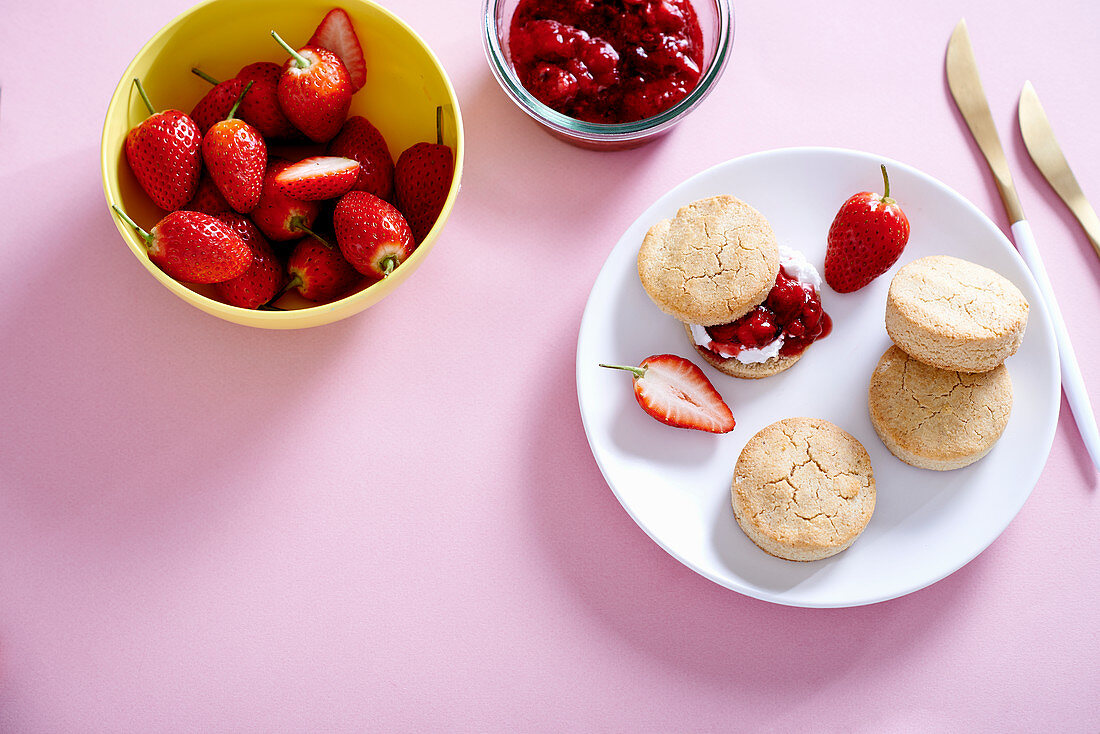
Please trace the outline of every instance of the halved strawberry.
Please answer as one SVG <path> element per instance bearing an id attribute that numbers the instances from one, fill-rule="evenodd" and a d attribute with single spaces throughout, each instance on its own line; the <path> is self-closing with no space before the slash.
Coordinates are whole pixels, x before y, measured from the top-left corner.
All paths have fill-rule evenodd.
<path id="1" fill-rule="evenodd" d="M 274 181 L 278 173 L 291 164 L 287 160 L 271 159 L 265 172 L 259 204 L 250 212 L 251 218 L 269 240 L 276 241 L 286 241 L 301 238 L 305 233 L 305 229 L 314 225 L 320 213 L 320 204 L 316 202 L 305 202 L 284 195 Z"/>
<path id="2" fill-rule="evenodd" d="M 275 176 L 275 183 L 285 195 L 303 201 L 314 201 L 338 197 L 350 190 L 357 180 L 359 175 L 360 165 L 357 161 L 347 158 L 331 156 L 316 156 L 303 159 L 286 167 Z"/>
<path id="3" fill-rule="evenodd" d="M 355 90 L 362 88 L 365 82 L 367 70 L 362 48 L 349 16 L 343 8 L 333 8 L 325 16 L 306 45 L 328 49 L 338 55 L 349 72 Z"/>
<path id="4" fill-rule="evenodd" d="M 346 121 L 338 134 L 328 144 L 328 154 L 357 160 L 360 165 L 359 179 L 352 188 L 370 193 L 392 203 L 394 199 L 394 162 L 385 139 L 379 130 L 364 116 L 351 116 Z"/>
<path id="5" fill-rule="evenodd" d="M 661 422 L 674 427 L 700 430 L 715 433 L 727 433 L 735 428 L 735 420 L 729 407 L 699 367 L 687 360 L 675 355 L 664 354 L 646 357 L 638 367 L 603 364 L 599 366 L 629 371 L 634 375 L 633 386 L 637 402 L 647 413 Z"/>

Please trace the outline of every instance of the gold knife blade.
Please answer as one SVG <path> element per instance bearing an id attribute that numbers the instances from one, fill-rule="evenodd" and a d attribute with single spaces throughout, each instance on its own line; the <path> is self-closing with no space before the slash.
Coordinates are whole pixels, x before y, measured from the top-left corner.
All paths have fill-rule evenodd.
<path id="1" fill-rule="evenodd" d="M 981 82 L 964 18 L 957 25 L 952 33 L 946 52 L 946 71 L 948 82 L 953 98 L 990 168 L 1011 223 L 1025 219 L 1012 179 L 1008 164 L 991 115 L 985 93 Z"/>
<path id="2" fill-rule="evenodd" d="M 1100 257 L 1100 220 L 1081 189 L 1056 139 L 1052 128 L 1033 86 L 1028 80 L 1023 87 L 1018 106 L 1018 114 L 1022 137 L 1033 161 L 1054 190 L 1080 222 L 1096 252 Z"/>

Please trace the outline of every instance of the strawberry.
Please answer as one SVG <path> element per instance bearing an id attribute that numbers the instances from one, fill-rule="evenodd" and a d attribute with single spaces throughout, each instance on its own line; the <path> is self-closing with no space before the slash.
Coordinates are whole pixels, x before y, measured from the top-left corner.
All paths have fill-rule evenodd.
<path id="1" fill-rule="evenodd" d="M 356 182 L 359 176 L 360 165 L 357 161 L 347 158 L 328 156 L 317 156 L 303 159 L 286 167 L 276 175 L 275 182 L 282 192 L 289 197 L 305 201 L 313 201 L 339 197 L 348 191 Z"/>
<path id="2" fill-rule="evenodd" d="M 255 83 L 250 81 L 225 119 L 212 126 L 203 139 L 202 144 L 203 159 L 212 179 L 231 207 L 238 212 L 247 213 L 258 205 L 262 191 L 267 157 L 266 145 L 260 133 L 248 123 L 234 117 L 236 110 L 247 91 Z"/>
<path id="3" fill-rule="evenodd" d="M 120 209 L 112 204 L 113 210 L 142 236 L 150 260 L 172 278 L 188 283 L 203 284 L 222 282 L 241 275 L 249 266 L 253 258 L 249 247 L 232 228 L 210 215 L 199 212 L 180 210 L 169 213 L 148 232 L 141 228 Z"/>
<path id="4" fill-rule="evenodd" d="M 212 179 L 209 175 L 203 174 L 200 179 L 194 197 L 180 209 L 202 212 L 213 215 L 232 210 Z"/>
<path id="5" fill-rule="evenodd" d="M 291 164 L 286 160 L 273 159 L 265 172 L 260 201 L 250 214 L 253 221 L 268 239 L 275 241 L 287 241 L 302 237 L 308 228 L 313 226 L 320 212 L 319 202 L 305 202 L 286 196 L 274 182 L 279 173 Z"/>
<path id="6" fill-rule="evenodd" d="M 417 249 L 410 228 L 401 213 L 389 203 L 369 193 L 353 190 L 342 197 L 334 210 L 334 225 L 338 245 L 345 257 L 359 272 L 374 278 L 385 278 Z"/>
<path id="7" fill-rule="evenodd" d="M 255 309 L 271 300 L 284 283 L 285 277 L 282 265 L 277 258 L 271 245 L 248 218 L 233 212 L 220 213 L 214 217 L 230 227 L 245 243 L 251 251 L 252 257 L 249 267 L 240 275 L 232 279 L 215 284 L 214 289 L 230 305 L 251 309 Z"/>
<path id="8" fill-rule="evenodd" d="M 330 301 L 343 295 L 357 282 L 361 279 L 361 275 L 343 256 L 339 250 L 320 237 L 312 234 L 298 242 L 290 256 L 287 268 L 291 278 L 284 288 L 283 293 L 296 288 L 303 298 L 314 302 Z"/>
<path id="9" fill-rule="evenodd" d="M 265 62 L 245 67 L 236 78 L 220 82 L 199 68 L 192 68 L 192 72 L 215 86 L 196 106 L 191 115 L 204 133 L 215 123 L 225 118 L 228 112 L 249 82 L 254 82 L 241 102 L 237 115 L 257 129 L 267 139 L 292 139 L 299 134 L 279 107 L 277 97 L 277 77 L 273 82 L 266 66 L 277 67 L 274 63 Z"/>
<path id="10" fill-rule="evenodd" d="M 866 191 L 854 195 L 845 202 L 834 219 L 828 234 L 824 271 L 825 280 L 836 292 L 847 293 L 861 289 L 890 268 L 899 258 L 909 239 L 910 227 L 907 217 L 890 194 L 890 187 L 886 167 L 881 165 L 885 191 L 882 196 Z"/>
<path id="11" fill-rule="evenodd" d="M 192 72 L 215 85 L 196 104 L 191 112 L 191 116 L 204 136 L 213 125 L 227 117 L 229 110 L 233 108 L 237 100 L 243 93 L 247 85 L 247 81 L 238 79 L 230 79 L 223 82 L 218 82 L 193 67 Z"/>
<path id="12" fill-rule="evenodd" d="M 365 191 L 392 203 L 394 196 L 394 163 L 385 140 L 380 132 L 367 118 L 360 116 L 352 116 L 345 122 L 337 136 L 332 139 L 328 145 L 328 154 L 348 158 L 359 161 L 360 166 L 359 177 L 352 190 Z"/>
<path id="13" fill-rule="evenodd" d="M 308 42 L 308 46 L 323 48 L 333 52 L 340 58 L 348 71 L 355 92 L 361 89 L 365 82 L 367 70 L 362 48 L 354 29 L 350 18 L 342 8 L 333 8 L 325 16 Z"/>
<path id="14" fill-rule="evenodd" d="M 156 114 L 138 78 L 133 81 L 151 115 L 129 131 L 125 139 L 124 148 L 126 159 L 138 182 L 156 206 L 169 211 L 176 210 L 192 198 L 198 185 L 201 168 L 201 133 L 193 120 L 182 111 L 171 109 Z"/>
<path id="15" fill-rule="evenodd" d="M 629 371 L 634 375 L 633 386 L 637 402 L 647 413 L 661 422 L 674 427 L 700 430 L 715 433 L 727 433 L 735 428 L 735 420 L 729 407 L 699 367 L 687 360 L 671 354 L 648 356 L 639 367 L 603 364 L 599 366 Z"/>
<path id="16" fill-rule="evenodd" d="M 442 142 L 442 108 L 437 106 L 437 143 L 420 142 L 402 152 L 396 164 L 394 177 L 396 204 L 407 220 L 418 243 L 422 242 L 436 222 L 447 198 L 451 186 L 454 170 L 454 152 Z"/>
<path id="17" fill-rule="evenodd" d="M 326 49 L 308 46 L 295 51 L 272 30 L 272 35 L 292 56 L 284 64 L 277 88 L 279 105 L 294 126 L 315 142 L 328 142 L 337 134 L 347 118 L 354 90 L 347 70 L 338 55 Z"/>
<path id="18" fill-rule="evenodd" d="M 258 82 L 268 81 L 276 85 L 282 72 L 282 66 L 273 62 L 256 62 L 242 67 L 236 76 L 238 79 L 250 80 Z"/>

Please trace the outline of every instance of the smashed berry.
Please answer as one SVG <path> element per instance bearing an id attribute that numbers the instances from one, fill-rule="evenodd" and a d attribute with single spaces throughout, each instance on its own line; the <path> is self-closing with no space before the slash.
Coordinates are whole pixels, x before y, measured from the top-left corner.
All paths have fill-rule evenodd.
<path id="1" fill-rule="evenodd" d="M 816 288 L 791 276 L 781 266 L 772 290 L 764 302 L 736 321 L 718 326 L 705 327 L 712 341 L 711 349 L 735 356 L 745 349 L 760 349 L 782 336 L 784 340 L 779 352 L 780 356 L 793 356 L 802 353 L 811 343 L 828 335 L 832 327 L 831 318 L 823 310 Z"/>
<path id="2" fill-rule="evenodd" d="M 532 95 L 559 112 L 584 121 L 608 124 L 646 119 L 667 110 L 688 95 L 700 79 L 703 56 L 702 32 L 695 12 L 689 0 L 520 0 L 511 22 L 509 42 L 510 59 L 521 83 Z"/>

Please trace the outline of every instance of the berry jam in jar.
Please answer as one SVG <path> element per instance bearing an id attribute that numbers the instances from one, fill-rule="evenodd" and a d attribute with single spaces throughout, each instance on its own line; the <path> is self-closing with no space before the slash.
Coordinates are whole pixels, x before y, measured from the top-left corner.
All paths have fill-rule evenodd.
<path id="1" fill-rule="evenodd" d="M 563 114 L 582 121 L 605 124 L 631 122 L 651 117 L 668 109 L 687 96 L 699 81 L 703 64 L 702 32 L 695 11 L 689 0 L 520 0 L 511 22 L 509 40 L 511 62 L 522 85 L 541 102 Z"/>
<path id="2" fill-rule="evenodd" d="M 720 357 L 735 357 L 748 349 L 762 350 L 782 339 L 776 355 L 786 357 L 799 355 L 813 342 L 829 335 L 832 329 L 832 320 L 823 310 L 817 289 L 811 284 L 800 281 L 781 266 L 773 288 L 764 302 L 734 322 L 718 326 L 706 327 L 706 332 L 712 341 L 706 348 Z"/>

